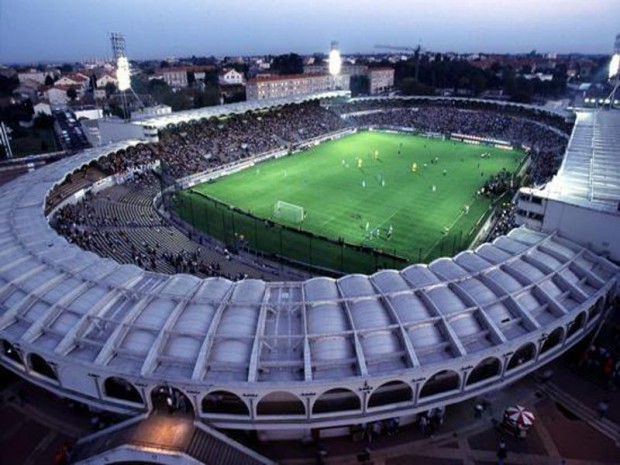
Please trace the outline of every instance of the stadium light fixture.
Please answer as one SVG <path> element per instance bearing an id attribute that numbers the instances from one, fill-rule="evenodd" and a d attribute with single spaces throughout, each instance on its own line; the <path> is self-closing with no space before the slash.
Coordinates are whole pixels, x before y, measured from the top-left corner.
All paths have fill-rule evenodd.
<path id="1" fill-rule="evenodd" d="M 118 90 L 122 92 L 127 90 L 131 88 L 129 63 L 127 57 L 122 56 L 117 59 L 117 65 L 116 76 L 118 83 Z"/>
<path id="2" fill-rule="evenodd" d="M 612 56 L 609 66 L 609 79 L 613 79 L 616 75 L 620 74 L 620 53 L 617 53 Z"/>
<path id="3" fill-rule="evenodd" d="M 341 71 L 342 60 L 339 51 L 337 42 L 332 42 L 331 49 L 329 55 L 329 73 L 333 76 L 339 75 Z"/>

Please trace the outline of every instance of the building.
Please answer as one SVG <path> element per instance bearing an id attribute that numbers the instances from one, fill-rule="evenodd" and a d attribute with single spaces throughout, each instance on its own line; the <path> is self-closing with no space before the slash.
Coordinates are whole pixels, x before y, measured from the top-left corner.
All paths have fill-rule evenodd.
<path id="1" fill-rule="evenodd" d="M 44 100 L 40 100 L 37 104 L 33 106 L 33 109 L 35 117 L 40 114 L 44 114 L 50 116 L 52 116 L 52 111 L 50 103 Z"/>
<path id="2" fill-rule="evenodd" d="M 574 128 L 560 170 L 552 180 L 541 188 L 522 188 L 519 193 L 517 207 L 517 223 L 542 232 L 556 231 L 568 239 L 587 242 L 590 249 L 615 261 L 620 261 L 620 244 L 618 233 L 620 229 L 620 180 L 617 175 L 620 171 L 620 159 L 617 154 L 620 143 L 620 111 L 607 111 L 585 110 L 578 111 Z"/>
<path id="3" fill-rule="evenodd" d="M 368 69 L 369 91 L 371 95 L 382 93 L 391 89 L 394 85 L 394 68 L 383 67 L 385 68 L 372 68 Z"/>
<path id="4" fill-rule="evenodd" d="M 79 93 L 82 95 L 89 88 L 90 82 L 90 78 L 82 73 L 72 73 L 59 78 L 54 84 L 55 87 L 73 87 L 79 89 Z"/>
<path id="5" fill-rule="evenodd" d="M 118 82 L 117 80 L 114 76 L 108 73 L 105 73 L 96 79 L 96 87 L 101 89 L 105 88 L 107 84 L 112 84 L 116 87 Z"/>
<path id="6" fill-rule="evenodd" d="M 48 75 L 51 75 L 51 73 L 46 73 L 41 71 L 35 70 L 28 70 L 30 71 L 20 72 L 17 74 L 19 82 L 22 83 L 25 81 L 35 81 L 41 85 L 45 84 L 45 80 Z"/>
<path id="7" fill-rule="evenodd" d="M 67 94 L 69 89 L 75 89 L 79 99 L 80 95 L 79 88 L 72 86 L 55 86 L 53 87 L 44 87 L 39 91 L 45 99 L 53 106 L 63 106 L 67 104 L 70 100 Z"/>
<path id="8" fill-rule="evenodd" d="M 160 78 L 171 87 L 176 88 L 183 88 L 188 86 L 195 81 L 203 81 L 207 78 L 207 73 L 215 70 L 215 68 L 211 66 L 186 66 L 182 67 L 161 68 L 159 72 L 155 74 L 155 78 Z"/>
<path id="9" fill-rule="evenodd" d="M 188 85 L 188 79 L 187 72 L 185 68 L 166 68 L 158 73 L 162 78 L 169 86 L 174 88 L 187 87 Z"/>
<path id="10" fill-rule="evenodd" d="M 394 86 L 394 69 L 389 67 L 381 68 L 370 68 L 366 65 L 362 65 L 347 63 L 343 63 L 341 70 L 341 75 L 350 77 L 359 76 L 367 76 L 369 83 L 369 92 L 371 95 L 385 92 Z M 304 74 L 322 73 L 326 73 L 328 68 L 327 63 L 317 65 L 313 64 L 304 66 Z M 346 88 L 350 88 L 350 84 Z"/>
<path id="11" fill-rule="evenodd" d="M 348 75 L 342 75 L 334 76 L 324 73 L 314 74 L 281 75 L 275 76 L 257 77 L 248 81 L 246 88 L 246 92 L 247 100 L 260 100 L 276 98 L 280 98 L 337 90 L 348 90 L 350 78 Z"/>
<path id="12" fill-rule="evenodd" d="M 367 75 L 368 71 L 368 66 L 348 63 L 342 63 L 341 70 L 341 74 L 348 75 L 352 77 L 357 76 L 363 76 Z M 304 74 L 309 74 L 324 73 L 328 71 L 328 63 L 322 64 L 314 64 L 304 65 Z"/>
<path id="13" fill-rule="evenodd" d="M 224 71 L 219 74 L 218 78 L 219 84 L 223 86 L 230 85 L 244 85 L 245 83 L 243 74 L 234 69 L 230 69 Z"/>

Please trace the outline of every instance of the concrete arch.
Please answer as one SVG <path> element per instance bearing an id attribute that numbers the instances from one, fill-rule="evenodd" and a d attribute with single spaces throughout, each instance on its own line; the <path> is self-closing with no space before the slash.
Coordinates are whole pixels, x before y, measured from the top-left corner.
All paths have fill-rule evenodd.
<path id="1" fill-rule="evenodd" d="M 256 408 L 257 414 L 258 416 L 267 415 L 305 415 L 306 411 L 305 406 L 301 399 L 292 393 L 284 391 L 275 391 L 263 396 L 259 401 Z"/>
<path id="2" fill-rule="evenodd" d="M 151 389 L 150 394 L 151 405 L 153 410 L 160 412 L 166 412 L 170 414 L 178 413 L 183 414 L 194 414 L 194 407 L 189 396 L 180 389 L 169 385 L 159 385 Z"/>
<path id="3" fill-rule="evenodd" d="M 560 346 L 562 342 L 564 334 L 564 330 L 561 326 L 552 331 L 544 341 L 541 347 L 540 351 L 540 355 L 541 355 L 556 347 Z"/>
<path id="4" fill-rule="evenodd" d="M 429 378 L 424 384 L 420 392 L 420 398 L 423 398 L 446 393 L 451 391 L 458 390 L 460 386 L 461 378 L 457 372 L 453 370 L 442 370 Z"/>
<path id="5" fill-rule="evenodd" d="M 21 352 L 12 345 L 9 341 L 3 339 L 0 340 L 2 348 L 2 355 L 6 358 L 24 367 L 24 362 L 22 358 Z"/>
<path id="6" fill-rule="evenodd" d="M 245 416 L 249 416 L 250 414 L 247 404 L 237 395 L 228 391 L 219 390 L 207 393 L 203 398 L 201 404 L 201 411 L 205 414 L 223 414 Z"/>
<path id="7" fill-rule="evenodd" d="M 133 384 L 121 377 L 109 377 L 104 382 L 103 387 L 104 395 L 108 397 L 125 401 L 142 404 L 144 403 L 142 396 L 138 390 Z"/>
<path id="8" fill-rule="evenodd" d="M 466 383 L 467 386 L 487 380 L 500 375 L 502 369 L 502 365 L 500 361 L 497 357 L 488 357 L 478 363 L 468 375 Z"/>
<path id="9" fill-rule="evenodd" d="M 566 337 L 569 338 L 575 334 L 584 327 L 586 322 L 586 312 L 584 311 L 579 313 L 575 319 L 569 324 Z"/>
<path id="10" fill-rule="evenodd" d="M 317 414 L 350 411 L 357 411 L 361 410 L 361 401 L 358 395 L 349 389 L 345 388 L 335 388 L 322 393 L 315 401 L 312 408 L 312 414 Z"/>
<path id="11" fill-rule="evenodd" d="M 591 320 L 597 317 L 603 310 L 605 301 L 603 297 L 602 296 L 597 299 L 597 300 L 595 304 L 590 308 L 589 312 L 589 316 L 588 320 Z"/>
<path id="12" fill-rule="evenodd" d="M 534 343 L 528 342 L 517 349 L 511 357 L 508 363 L 506 370 L 508 371 L 518 367 L 526 363 L 535 359 L 536 355 L 536 347 Z"/>
<path id="13" fill-rule="evenodd" d="M 53 380 L 58 382 L 58 377 L 56 372 L 52 366 L 42 357 L 35 353 L 31 353 L 33 354 L 29 354 L 27 358 L 29 367 L 32 371 L 45 377 Z"/>
<path id="14" fill-rule="evenodd" d="M 374 390 L 368 401 L 368 408 L 378 407 L 392 404 L 396 404 L 404 402 L 411 402 L 413 399 L 413 390 L 408 384 L 402 381 L 396 380 L 394 381 L 390 381 L 383 384 Z"/>

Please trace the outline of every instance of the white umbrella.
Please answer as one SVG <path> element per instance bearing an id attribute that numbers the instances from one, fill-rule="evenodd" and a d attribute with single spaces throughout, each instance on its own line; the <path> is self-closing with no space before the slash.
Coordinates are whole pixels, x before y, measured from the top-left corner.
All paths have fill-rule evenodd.
<path id="1" fill-rule="evenodd" d="M 535 421 L 535 417 L 533 413 L 527 410 L 523 407 L 519 405 L 516 405 L 507 409 L 506 410 L 506 414 L 509 419 L 514 423 L 520 426 L 530 427 Z"/>

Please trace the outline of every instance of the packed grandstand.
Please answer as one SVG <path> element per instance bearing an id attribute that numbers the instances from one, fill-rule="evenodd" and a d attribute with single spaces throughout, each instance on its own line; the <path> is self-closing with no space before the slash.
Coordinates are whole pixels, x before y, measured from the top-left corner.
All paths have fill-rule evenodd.
<path id="1" fill-rule="evenodd" d="M 0 223 L 3 263 L 0 272 L 1 333 L 4 364 L 50 390 L 94 406 L 128 414 L 157 408 L 160 394 L 174 391 L 175 407 L 189 411 L 221 428 L 272 430 L 275 437 L 302 437 L 309 428 L 337 427 L 398 417 L 402 423 L 411 421 L 415 413 L 469 398 L 510 383 L 563 353 L 599 322 L 615 293 L 618 267 L 585 247 L 560 235 L 513 227 L 511 205 L 504 205 L 495 218 L 494 242 L 428 264 L 332 279 L 288 268 L 258 256 L 238 256 L 162 211 L 157 201 L 164 175 L 182 185 L 182 180 L 280 150 L 293 151 L 298 145 L 359 127 L 405 128 L 448 136 L 457 133 L 505 141 L 529 149 L 526 183 L 543 185 L 559 168 L 572 128 L 563 116 L 528 107 L 469 100 L 397 98 L 308 102 L 172 125 L 160 130 L 158 143 L 146 144 L 135 141 L 87 151 L 46 167 L 3 187 L 0 205 L 5 214 Z"/>
<path id="2" fill-rule="evenodd" d="M 81 202 L 64 206 L 54 217 L 52 223 L 60 233 L 83 248 L 114 258 L 122 263 L 133 263 L 151 271 L 186 272 L 200 276 L 222 276 L 232 279 L 251 276 L 267 279 L 278 278 L 272 267 L 225 264 L 226 271 L 222 271 L 209 251 L 195 234 L 193 242 L 173 230 L 174 240 L 166 240 L 170 231 L 152 206 L 152 201 L 160 186 L 157 178 L 149 171 L 160 160 L 173 178 L 178 179 L 215 170 L 277 150 L 292 150 L 301 143 L 356 127 L 412 128 L 419 133 L 451 134 L 461 132 L 481 137 L 500 139 L 518 147 L 528 147 L 531 161 L 527 169 L 527 184 L 542 184 L 557 171 L 566 146 L 571 125 L 561 116 L 522 108 L 454 101 L 434 101 L 402 99 L 351 100 L 327 106 L 315 101 L 283 106 L 266 111 L 246 113 L 179 124 L 161 131 L 159 143 L 130 147 L 93 162 L 91 166 L 71 176 L 48 196 L 47 211 L 51 211 L 59 202 L 87 184 L 114 175 L 120 175 L 141 167 L 140 174 L 133 176 L 130 182 L 119 184 L 97 194 L 88 194 Z M 495 226 L 489 237 L 505 232 L 512 223 L 511 207 L 497 210 Z M 284 277 L 291 278 L 287 269 Z"/>

